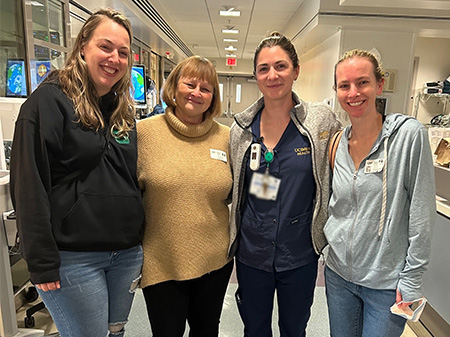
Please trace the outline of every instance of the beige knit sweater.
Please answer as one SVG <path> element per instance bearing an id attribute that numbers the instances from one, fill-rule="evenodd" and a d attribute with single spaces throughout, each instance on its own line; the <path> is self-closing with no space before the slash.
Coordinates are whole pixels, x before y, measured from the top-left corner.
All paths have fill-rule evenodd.
<path id="1" fill-rule="evenodd" d="M 139 183 L 144 192 L 143 202 L 146 213 L 146 223 L 143 242 L 144 259 L 141 286 L 143 287 L 170 280 L 187 280 L 197 278 L 207 273 L 221 268 L 228 262 L 227 253 L 229 242 L 229 211 L 226 200 L 231 189 L 232 183 L 228 151 L 229 147 L 229 128 L 209 119 L 198 125 L 185 125 L 168 108 L 165 113 L 139 122 L 137 126 L 138 142 L 138 177 Z M 215 157 L 210 150 L 218 150 L 226 153 L 226 162 Z"/>

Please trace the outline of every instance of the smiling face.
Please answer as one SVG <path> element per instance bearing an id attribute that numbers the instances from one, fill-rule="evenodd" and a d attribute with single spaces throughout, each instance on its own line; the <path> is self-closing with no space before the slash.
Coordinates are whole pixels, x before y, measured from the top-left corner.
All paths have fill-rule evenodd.
<path id="1" fill-rule="evenodd" d="M 210 108 L 212 100 L 214 88 L 210 83 L 204 80 L 200 80 L 195 78 L 181 77 L 178 82 L 177 89 L 175 95 L 176 108 L 175 109 L 175 115 L 181 120 L 189 124 L 198 124 L 202 122 L 204 113 Z"/>
<path id="2" fill-rule="evenodd" d="M 98 96 L 102 96 L 108 93 L 115 84 L 123 77 L 127 70 L 128 62 L 130 51 L 130 39 L 127 30 L 122 26 L 110 19 L 106 19 L 104 22 L 100 23 L 93 33 L 91 38 L 81 49 L 83 57 L 86 63 L 91 78 L 97 91 Z"/>
<path id="3" fill-rule="evenodd" d="M 372 113 L 377 113 L 375 104 L 376 100 L 376 96 L 381 94 L 383 88 L 384 80 L 377 81 L 374 70 L 374 66 L 367 58 L 356 56 L 345 60 L 338 64 L 336 68 L 336 88 L 338 100 L 341 106 L 348 114 L 350 119 L 364 117 Z"/>
<path id="4" fill-rule="evenodd" d="M 292 90 L 293 82 L 297 79 L 299 72 L 299 67 L 294 69 L 293 64 L 287 52 L 278 46 L 262 48 L 257 58 L 256 63 L 255 75 L 260 91 L 263 93 L 265 100 L 277 100 L 292 99 Z"/>

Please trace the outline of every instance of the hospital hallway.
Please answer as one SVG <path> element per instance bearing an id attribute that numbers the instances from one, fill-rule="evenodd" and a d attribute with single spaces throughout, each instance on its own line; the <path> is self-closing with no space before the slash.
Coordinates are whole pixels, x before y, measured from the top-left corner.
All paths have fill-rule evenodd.
<path id="1" fill-rule="evenodd" d="M 324 266 L 321 261 L 319 264 L 317 283 L 311 317 L 308 324 L 307 331 L 307 337 L 324 337 L 329 336 L 329 327 L 323 273 Z M 237 286 L 237 279 L 233 271 L 226 295 L 221 320 L 219 337 L 238 337 L 243 336 L 243 325 L 240 319 L 234 296 Z M 141 290 L 139 289 L 136 294 L 126 328 L 125 337 L 151 337 L 151 330 L 146 311 L 144 298 Z M 44 330 L 46 336 L 57 337 L 57 331 L 46 309 L 34 314 L 36 324 L 35 329 L 40 329 Z M 420 332 L 420 334 L 416 334 L 407 323 L 407 325 L 404 332 L 401 337 L 432 337 L 424 328 L 420 329 L 420 323 L 412 323 Z M 19 328 L 24 328 L 25 309 L 34 303 L 26 305 L 17 311 L 17 319 Z M 275 300 L 275 307 L 272 324 L 274 337 L 280 337 L 277 325 L 277 309 Z M 183 337 L 188 337 L 189 329 L 187 328 Z M 446 337 L 443 335 L 434 337 Z"/>
<path id="2" fill-rule="evenodd" d="M 52 71 L 65 69 L 66 62 L 70 60 L 73 51 L 78 64 L 87 64 L 84 47 L 92 40 L 86 41 L 86 45 L 77 45 L 77 39 L 87 20 L 101 8 L 109 8 L 121 13 L 129 20 L 132 29 L 128 31 L 129 44 L 124 42 L 127 50 L 127 65 L 128 77 L 121 75 L 124 80 L 116 83 L 128 83 L 124 92 L 127 100 L 133 114 L 126 119 L 131 123 L 132 117 L 145 128 L 146 122 L 155 117 L 154 121 L 158 121 L 166 106 L 170 97 L 163 97 L 164 87 L 178 65 L 194 56 L 207 57 L 217 74 L 217 83 L 213 91 L 202 95 L 212 97 L 218 103 L 216 121 L 226 126 L 236 125 L 233 132 L 243 127 L 239 122 L 246 114 L 239 115 L 265 95 L 263 91 L 282 88 L 282 99 L 288 98 L 284 83 L 290 84 L 296 108 L 290 112 L 291 120 L 288 125 L 297 125 L 299 132 L 290 134 L 307 146 L 295 146 L 291 155 L 297 159 L 306 154 L 312 158 L 305 161 L 313 173 L 306 175 L 316 182 L 315 191 L 328 189 L 328 171 L 325 145 L 331 145 L 332 134 L 338 127 L 326 127 L 329 118 L 315 121 L 317 114 L 309 112 L 321 106 L 320 110 L 332 112 L 341 122 L 343 127 L 350 126 L 351 122 L 349 115 L 343 107 L 349 105 L 357 110 L 359 106 L 366 107 L 365 102 L 375 101 L 377 121 L 379 112 L 384 120 L 391 114 L 402 114 L 409 119 L 416 119 L 424 128 L 414 136 L 398 142 L 404 145 L 408 150 L 402 150 L 401 155 L 389 156 L 389 167 L 386 154 L 383 160 L 379 151 L 387 151 L 395 148 L 387 141 L 383 142 L 386 148 L 376 145 L 367 160 L 372 165 L 378 160 L 380 171 L 366 170 L 365 166 L 360 166 L 362 173 L 372 176 L 374 182 L 380 183 L 380 190 L 372 189 L 369 194 L 385 199 L 388 209 L 399 200 L 408 200 L 425 198 L 431 190 L 436 192 L 436 205 L 435 220 L 426 220 L 419 222 L 427 230 L 410 230 L 409 242 L 417 242 L 415 246 L 411 245 L 411 255 L 406 256 L 407 268 L 395 272 L 411 273 L 411 259 L 416 262 L 420 261 L 420 270 L 412 270 L 412 274 L 418 275 L 424 273 L 409 285 L 423 288 L 421 293 L 427 302 L 418 323 L 408 323 L 401 337 L 450 337 L 450 243 L 450 174 L 449 159 L 444 166 L 437 161 L 437 155 L 433 155 L 434 169 L 417 170 L 417 165 L 404 165 L 412 170 L 402 187 L 401 173 L 390 164 L 400 158 L 410 158 L 409 163 L 418 158 L 425 159 L 422 153 L 415 158 L 416 149 L 429 142 L 432 154 L 441 147 L 442 154 L 449 154 L 450 144 L 450 0 L 383 0 L 377 1 L 353 0 L 241 0 L 232 2 L 212 0 L 0 0 L 0 146 L 0 177 L 0 209 L 2 216 L 0 223 L 0 337 L 59 337 L 58 331 L 45 307 L 27 318 L 26 310 L 40 304 L 41 299 L 33 291 L 27 264 L 20 254 L 28 249 L 24 240 L 19 240 L 16 219 L 16 210 L 22 231 L 20 235 L 28 237 L 29 245 L 37 248 L 28 254 L 27 259 L 44 261 L 48 258 L 56 265 L 59 259 L 56 247 L 64 251 L 55 234 L 59 229 L 59 221 L 54 222 L 53 213 L 59 213 L 59 207 L 53 208 L 55 204 L 64 204 L 64 222 L 85 199 L 84 190 L 77 187 L 77 197 L 65 204 L 65 196 L 69 199 L 70 193 L 65 193 L 59 183 L 64 182 L 71 186 L 78 186 L 79 180 L 84 182 L 83 174 L 90 176 L 90 171 L 96 169 L 103 173 L 103 168 L 94 166 L 103 163 L 108 167 L 115 167 L 110 160 L 108 149 L 110 144 L 126 149 L 130 137 L 119 137 L 114 126 L 108 134 L 105 127 L 107 146 L 103 146 L 104 163 L 98 155 L 95 161 L 89 160 L 76 166 L 70 157 L 76 159 L 88 154 L 96 148 L 100 149 L 100 142 L 97 147 L 85 138 L 78 143 L 86 145 L 78 150 L 76 146 L 67 141 L 65 126 L 60 129 L 55 128 L 51 133 L 51 139 L 61 135 L 58 142 L 50 144 L 43 137 L 39 145 L 29 145 L 39 137 L 32 137 L 30 132 L 16 132 L 16 124 L 28 124 L 27 119 L 19 116 L 20 111 L 27 111 L 33 104 L 23 104 L 38 90 L 35 97 L 40 97 L 38 88 Z M 197 172 L 201 178 L 194 181 L 188 197 L 182 198 L 179 187 L 188 181 L 187 177 L 194 177 L 192 173 L 204 167 L 192 155 L 197 152 L 193 150 L 183 150 L 178 146 L 179 153 L 176 157 L 168 159 L 167 165 L 163 164 L 163 154 L 168 156 L 177 151 L 170 151 L 169 142 L 161 141 L 161 145 L 155 147 L 152 136 L 167 128 L 177 134 L 169 123 L 155 126 L 154 133 L 149 132 L 148 142 L 142 142 L 140 149 L 158 150 L 158 154 L 153 157 L 149 155 L 150 161 L 160 165 L 164 169 L 153 171 L 149 169 L 148 177 L 158 182 L 169 181 L 168 174 L 172 170 L 185 174 L 180 184 L 172 184 L 177 187 L 172 193 L 167 188 L 155 189 L 155 199 L 163 200 L 163 194 L 167 193 L 170 206 L 174 205 L 178 207 L 175 212 L 182 220 L 193 219 L 194 227 L 198 215 L 194 208 L 177 204 L 181 200 L 195 201 L 194 195 L 210 196 L 200 186 L 207 186 L 209 180 L 217 171 L 210 169 Z M 370 52 L 381 67 L 378 81 L 383 83 L 376 96 L 372 90 L 371 98 L 359 101 L 347 102 L 336 90 L 336 71 L 335 67 L 344 54 L 355 49 Z M 258 62 L 262 46 L 266 46 L 267 36 L 272 32 L 278 32 L 289 40 L 294 52 L 287 61 L 288 67 L 283 67 L 289 76 L 284 75 L 279 71 L 271 71 L 281 82 L 269 87 L 265 85 L 265 76 L 257 77 Z M 324 262 L 320 261 L 312 311 L 307 330 L 307 337 L 330 337 L 329 322 L 324 280 Z M 235 295 L 238 286 L 235 273 L 233 271 L 225 297 L 221 319 L 219 337 L 243 337 L 243 324 L 239 315 Z M 129 321 L 125 327 L 125 337 L 151 337 L 152 334 L 142 290 L 138 289 L 132 305 Z M 254 153 L 249 145 L 246 159 L 249 167 L 246 174 L 252 175 L 250 163 L 252 157 L 253 163 L 262 171 L 261 164 L 266 166 L 269 176 L 269 164 L 274 160 L 275 146 L 269 152 L 260 147 L 267 135 L 261 132 L 261 113 L 269 105 L 265 104 L 258 115 L 259 121 L 248 126 L 256 145 Z M 208 144 L 206 153 L 210 159 L 221 166 L 225 163 L 230 169 L 238 186 L 251 186 L 251 180 L 240 185 L 238 171 L 234 166 L 235 160 L 226 140 L 223 144 L 223 152 Z M 78 234 L 78 227 L 84 231 L 72 242 L 77 246 L 86 240 L 90 243 L 79 250 L 84 251 L 94 247 L 96 251 L 109 250 L 109 248 L 102 249 L 97 242 L 89 242 L 98 235 L 103 241 L 103 235 L 97 233 L 96 226 L 90 227 L 84 224 L 96 221 L 87 213 L 73 231 Z M 39 179 L 33 179 L 14 168 L 14 154 L 12 169 L 10 168 L 14 137 L 19 140 L 21 133 L 30 143 L 14 142 L 15 151 L 25 164 L 18 167 L 48 169 L 47 181 L 42 185 Z M 397 241 L 390 236 L 392 215 L 374 200 L 367 203 L 367 208 L 358 208 L 359 214 L 366 215 L 369 208 L 379 207 L 376 214 L 386 214 L 384 232 L 394 256 L 399 257 L 397 250 L 404 242 L 406 252 L 406 233 L 404 241 Z M 120 233 L 116 234 L 109 230 L 111 224 L 105 220 L 105 228 L 100 228 L 112 240 L 122 241 L 122 230 L 127 231 L 130 226 L 127 218 L 136 216 L 137 212 L 119 212 L 119 208 L 105 206 L 105 210 L 102 215 L 108 215 L 110 209 L 125 217 L 127 221 L 117 220 Z M 194 247 L 216 247 L 209 232 L 201 245 L 193 235 L 188 237 L 195 243 L 184 250 L 178 242 L 186 243 L 184 237 L 179 240 L 177 235 L 165 241 L 155 239 L 154 242 L 173 242 L 179 252 L 189 252 Z M 400 208 L 408 221 L 402 229 L 414 222 L 425 214 L 431 218 L 434 212 L 428 212 L 434 200 L 432 195 L 426 208 L 412 207 L 409 214 L 407 208 Z M 108 176 L 99 174 L 104 180 L 98 180 L 90 187 L 86 182 L 86 190 L 98 188 L 93 195 L 102 196 L 104 191 L 121 186 L 116 179 L 109 181 Z M 313 214 L 319 227 L 324 225 L 326 201 L 324 194 L 316 194 Z M 420 188 L 408 188 L 406 181 L 412 186 L 423 181 L 411 178 L 416 171 L 425 172 L 420 176 L 428 179 L 435 175 L 434 183 L 430 180 Z M 22 207 L 12 202 L 11 193 L 18 184 L 23 186 L 22 199 Z M 390 191 L 395 185 L 405 192 L 414 192 L 414 197 L 404 194 L 403 199 L 391 197 L 394 202 L 389 202 L 391 196 Z M 272 324 L 274 337 L 279 337 L 277 307 L 275 298 Z M 43 164 L 35 159 L 44 153 L 53 155 L 56 161 L 63 160 L 53 168 L 53 159 Z M 392 175 L 387 174 L 387 178 L 395 180 L 395 184 L 382 184 L 387 192 L 381 191 L 381 182 L 389 182 L 382 177 L 387 170 L 382 167 L 392 169 Z M 280 195 L 288 191 L 294 191 L 295 185 L 284 183 L 284 176 L 280 173 L 284 185 L 280 190 Z M 284 65 L 279 55 L 271 61 L 260 63 L 262 71 L 265 64 Z M 233 235 L 234 229 L 240 241 L 239 224 L 232 221 L 229 233 Z M 234 206 L 242 211 L 243 194 L 234 200 Z M 46 263 L 32 270 L 38 274 L 48 272 Z M 56 113 L 48 118 L 51 126 L 61 120 Z M 28 192 L 28 187 L 34 187 L 42 193 L 42 198 Z M 46 221 L 42 225 L 41 218 L 29 210 L 43 211 Z M 387 265 L 384 270 L 391 272 L 392 260 L 387 258 L 382 261 Z M 303 214 L 297 207 L 305 203 L 293 203 L 293 214 Z M 36 135 L 45 129 L 47 125 L 36 123 Z M 342 200 L 342 211 L 343 215 L 352 205 Z M 212 198 L 196 205 L 200 209 L 216 198 Z M 53 192 L 56 187 L 64 197 L 60 201 Z M 122 163 L 127 166 L 135 165 L 138 159 L 133 156 L 132 161 Z M 258 175 L 262 180 L 263 191 L 268 185 L 263 175 Z M 427 252 L 420 260 L 415 254 L 417 248 L 422 253 Z M 198 255 L 206 260 L 210 257 L 206 250 Z M 277 204 L 281 213 L 283 197 L 279 197 Z M 276 159 L 270 167 L 274 171 L 280 160 Z M 165 213 L 165 206 L 157 206 L 157 212 Z M 368 253 L 364 252 L 360 256 L 365 260 L 370 260 Z M 173 108 L 170 116 L 175 117 L 174 124 L 179 124 Z M 294 67 L 294 61 L 299 64 L 295 71 L 291 71 L 290 63 Z M 118 191 L 114 198 L 124 196 L 126 192 Z M 285 215 L 278 220 L 270 218 L 279 224 L 284 222 Z M 53 100 L 45 98 L 41 101 L 52 105 Z M 67 168 L 65 179 L 58 179 L 64 172 L 63 168 Z M 45 109 L 37 115 L 41 116 L 53 109 Z M 33 177 L 41 176 L 41 170 L 33 172 Z M 189 327 L 187 326 L 183 337 L 189 337 Z M 114 77 L 111 68 L 104 75 Z M 147 227 L 153 229 L 154 223 L 148 220 Z M 85 82 L 90 84 L 89 75 L 83 76 Z M 134 173 L 130 169 L 131 178 L 125 180 L 134 181 Z M 212 223 L 209 216 L 204 216 L 208 225 Z M 271 160 L 266 159 L 266 152 L 273 155 Z M 317 214 L 324 212 L 323 217 L 319 222 Z M 227 227 L 230 223 L 226 218 L 222 225 Z M 187 263 L 178 263 L 177 267 L 186 267 Z M 84 72 L 91 73 L 87 66 L 83 66 Z M 67 123 L 63 125 L 77 127 L 75 123 Z M 228 243 L 230 238 L 223 237 L 222 242 Z M 103 134 L 98 134 L 96 139 L 103 140 Z M 334 185 L 337 197 L 339 183 Z M 205 275 L 205 270 L 192 276 Z M 99 205 L 106 205 L 98 196 Z M 280 239 L 279 244 L 290 240 L 287 234 L 288 240 Z M 205 110 L 203 116 L 209 116 L 209 110 Z M 47 276 L 38 282 L 51 280 Z M 423 132 L 420 142 L 416 137 Z M 212 76 L 207 82 L 216 82 Z M 176 171 L 178 163 L 183 170 Z M 43 194 L 43 185 L 49 188 Z M 223 194 L 227 197 L 229 190 L 224 190 Z M 299 177 L 296 170 L 291 176 Z M 169 251 L 165 247 L 157 252 Z M 266 94 L 267 102 L 273 100 Z M 117 149 L 109 154 L 119 154 Z M 281 179 L 273 179 L 281 185 Z M 315 208 L 320 202 L 323 208 Z M 187 211 L 184 219 L 181 211 Z M 210 183 L 215 187 L 223 184 Z M 304 116 L 304 120 L 300 122 L 299 116 Z M 100 337 L 91 335 L 78 337 Z M 259 136 L 254 134 L 258 127 Z M 295 248 L 304 246 L 296 243 Z M 290 167 L 291 163 L 287 161 L 286 167 Z M 112 95 L 112 87 L 107 87 Z M 83 99 L 87 91 L 83 89 Z M 428 141 L 424 133 L 427 129 Z M 238 212 L 233 212 L 237 220 Z M 395 287 L 394 283 L 385 287 Z M 262 49 L 278 50 L 270 48 L 263 47 Z M 120 115 L 115 113 L 113 120 Z M 297 98 L 303 103 L 298 105 Z M 136 275 L 140 267 L 136 266 Z M 95 96 L 94 91 L 88 96 Z M 357 233 L 367 234 L 362 230 Z M 426 238 L 431 231 L 431 238 Z M 187 259 L 194 260 L 186 254 Z M 82 75 L 73 74 L 76 78 Z M 297 219 L 290 224 L 298 223 Z M 52 281 L 58 278 L 51 276 Z M 377 277 L 378 285 L 382 284 Z M 217 180 L 221 183 L 226 179 Z M 361 96 L 361 91 L 355 94 Z M 110 95 L 105 95 L 107 101 Z M 365 110 L 370 113 L 375 110 Z M 428 268 L 423 273 L 423 267 Z M 134 245 L 139 242 L 136 238 Z M 178 226 L 174 232 L 178 233 Z"/>

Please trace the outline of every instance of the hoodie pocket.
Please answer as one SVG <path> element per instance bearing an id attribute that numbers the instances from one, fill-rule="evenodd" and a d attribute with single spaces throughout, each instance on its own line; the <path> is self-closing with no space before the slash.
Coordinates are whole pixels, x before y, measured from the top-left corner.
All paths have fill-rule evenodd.
<path id="1" fill-rule="evenodd" d="M 58 244 L 62 248 L 76 248 L 83 249 L 90 248 L 95 250 L 96 244 L 103 249 L 118 249 L 117 243 L 127 246 L 135 241 L 140 234 L 144 221 L 144 213 L 142 203 L 139 196 L 103 195 L 83 193 L 66 216 L 62 219 L 60 227 L 54 229 Z"/>

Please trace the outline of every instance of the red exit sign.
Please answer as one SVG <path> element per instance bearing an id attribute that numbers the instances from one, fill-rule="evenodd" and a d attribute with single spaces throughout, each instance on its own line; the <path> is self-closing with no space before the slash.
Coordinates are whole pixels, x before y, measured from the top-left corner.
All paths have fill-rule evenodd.
<path id="1" fill-rule="evenodd" d="M 226 65 L 229 66 L 235 66 L 237 65 L 236 60 L 236 58 L 227 58 L 226 61 Z"/>

